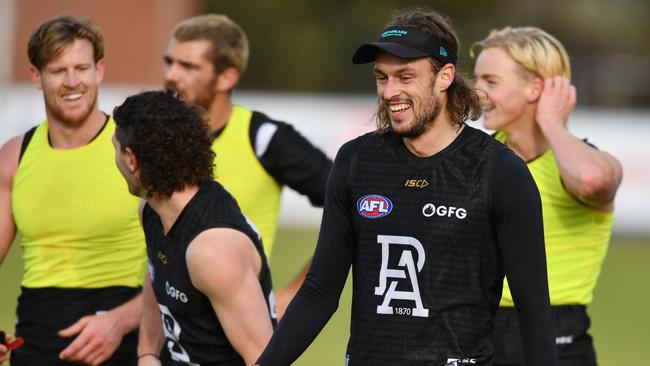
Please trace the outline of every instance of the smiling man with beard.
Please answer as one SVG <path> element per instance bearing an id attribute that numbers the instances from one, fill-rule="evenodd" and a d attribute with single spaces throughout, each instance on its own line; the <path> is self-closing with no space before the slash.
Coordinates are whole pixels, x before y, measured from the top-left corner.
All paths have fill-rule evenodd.
<path id="1" fill-rule="evenodd" d="M 289 307 L 258 363 L 263 366 L 288 365 L 304 351 L 334 313 L 351 266 L 353 273 L 353 294 L 350 336 L 345 358 L 345 365 L 491 365 L 494 349 L 488 338 L 499 302 L 504 274 L 508 275 L 520 318 L 526 365 L 557 365 L 549 305 L 540 196 L 526 165 L 515 154 L 483 132 L 465 125 L 467 118 L 477 119 L 480 113 L 479 96 L 455 70 L 459 43 L 454 31 L 444 17 L 432 10 L 419 8 L 406 10 L 394 16 L 376 42 L 361 45 L 352 57 L 355 64 L 374 62 L 378 99 L 377 130 L 346 143 L 339 151 L 329 178 L 318 244 L 307 278 Z"/>
<path id="2" fill-rule="evenodd" d="M 115 129 L 114 120 L 99 110 L 97 103 L 97 89 L 103 78 L 105 68 L 103 39 L 97 28 L 87 20 L 66 16 L 48 20 L 39 26 L 30 37 L 28 48 L 33 84 L 43 92 L 47 119 L 29 131 L 6 142 L 0 151 L 0 261 L 4 259 L 17 233 L 23 250 L 24 271 L 21 294 L 18 300 L 16 334 L 24 338 L 25 344 L 11 353 L 11 364 L 15 366 L 40 365 L 68 365 L 77 364 L 136 365 L 137 327 L 139 322 L 142 284 L 145 266 L 144 236 L 138 220 L 138 198 L 131 195 L 115 164 L 111 137 Z M 0 363 L 9 356 L 0 348 Z"/>

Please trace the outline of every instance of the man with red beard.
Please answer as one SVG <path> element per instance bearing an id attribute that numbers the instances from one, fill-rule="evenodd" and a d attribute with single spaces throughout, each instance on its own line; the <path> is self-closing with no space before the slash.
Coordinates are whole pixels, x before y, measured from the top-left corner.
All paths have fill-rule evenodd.
<path id="1" fill-rule="evenodd" d="M 483 132 L 465 125 L 466 118 L 477 119 L 480 113 L 479 97 L 455 68 L 460 42 L 447 20 L 433 10 L 417 8 L 401 12 L 391 20 L 377 42 L 364 44 L 354 54 L 353 63 L 373 63 L 378 95 L 377 130 L 346 143 L 339 151 L 328 180 L 322 223 L 316 251 L 307 278 L 290 305 L 258 363 L 263 366 L 288 365 L 303 352 L 333 314 L 351 266 L 353 271 L 353 294 L 350 335 L 345 365 L 491 365 L 494 349 L 488 338 L 499 302 L 504 274 L 508 276 L 520 319 L 526 365 L 557 365 L 548 294 L 540 196 L 526 165 L 515 154 Z"/>
<path id="2" fill-rule="evenodd" d="M 0 151 L 0 262 L 4 259 L 16 235 L 20 237 L 23 252 L 24 270 L 17 310 L 16 335 L 25 339 L 25 344 L 11 353 L 11 364 L 15 366 L 88 364 L 121 365 L 135 365 L 137 361 L 136 348 L 141 302 L 141 288 L 145 266 L 144 237 L 138 219 L 139 199 L 131 195 L 115 164 L 111 138 L 115 129 L 115 121 L 97 108 L 97 89 L 102 80 L 105 68 L 103 39 L 97 28 L 88 20 L 65 16 L 46 21 L 35 30 L 28 43 L 32 80 L 36 87 L 43 91 L 47 118 L 31 130 L 6 142 Z M 3 351 L 0 355 L 0 363 L 9 357 Z"/>

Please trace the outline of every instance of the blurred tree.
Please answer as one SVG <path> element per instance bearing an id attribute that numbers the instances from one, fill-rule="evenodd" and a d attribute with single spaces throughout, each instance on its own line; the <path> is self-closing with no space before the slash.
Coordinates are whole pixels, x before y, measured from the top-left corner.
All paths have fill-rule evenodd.
<path id="1" fill-rule="evenodd" d="M 551 0 L 543 2 L 535 0 L 487 0 L 483 1 L 457 0 L 442 0 L 435 3 L 435 9 L 451 18 L 461 40 L 459 70 L 471 74 L 474 62 L 469 56 L 468 50 L 472 43 L 485 37 L 490 30 L 508 25 L 517 26 L 530 25 L 539 26 L 559 38 L 566 46 L 572 59 L 572 64 L 581 104 L 632 106 L 650 106 L 650 43 L 647 39 L 650 29 L 650 3 L 646 0 L 621 0 L 617 2 L 602 0 Z M 393 10 L 414 6 L 426 5 L 420 1 L 406 0 L 344 0 L 317 1 L 285 0 L 281 1 L 249 0 L 234 2 L 203 0 L 203 12 L 225 13 L 245 28 L 251 43 L 251 58 L 248 70 L 240 86 L 245 89 L 266 89 L 295 91 L 344 92 L 374 93 L 375 88 L 370 67 L 352 65 L 351 55 L 359 44 L 376 39 Z"/>

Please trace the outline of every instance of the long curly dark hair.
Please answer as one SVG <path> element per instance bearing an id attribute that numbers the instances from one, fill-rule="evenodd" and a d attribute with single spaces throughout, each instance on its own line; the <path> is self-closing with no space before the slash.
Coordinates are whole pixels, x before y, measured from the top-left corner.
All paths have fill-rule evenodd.
<path id="1" fill-rule="evenodd" d="M 140 166 L 140 182 L 150 198 L 155 195 L 165 198 L 170 197 L 173 192 L 180 190 L 187 186 L 198 185 L 213 179 L 213 172 L 215 153 L 211 150 L 212 141 L 209 134 L 209 129 L 198 108 L 190 106 L 177 98 L 169 91 L 149 91 L 128 97 L 122 105 L 116 107 L 113 114 L 117 126 L 115 136 L 122 149 L 130 148 L 138 159 Z"/>

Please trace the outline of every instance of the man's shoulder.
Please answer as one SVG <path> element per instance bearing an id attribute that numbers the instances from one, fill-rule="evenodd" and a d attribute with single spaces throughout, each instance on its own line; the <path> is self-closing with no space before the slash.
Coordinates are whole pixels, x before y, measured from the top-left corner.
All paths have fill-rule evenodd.
<path id="1" fill-rule="evenodd" d="M 13 137 L 6 141 L 0 148 L 0 178 L 4 181 L 7 179 L 11 180 L 16 172 L 21 153 L 24 148 L 23 143 L 26 138 L 30 138 L 37 126 L 36 126 L 25 133 Z"/>
<path id="2" fill-rule="evenodd" d="M 18 158 L 23 138 L 23 134 L 12 138 L 5 142 L 0 149 L 0 181 L 4 184 L 12 181 L 18 166 Z"/>
<path id="3" fill-rule="evenodd" d="M 256 110 L 252 110 L 251 121 L 250 126 L 251 130 L 256 130 L 265 124 L 270 124 L 276 126 L 276 128 L 289 128 L 293 129 L 293 127 L 290 123 L 272 118 L 266 114 L 262 112 Z"/>

